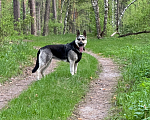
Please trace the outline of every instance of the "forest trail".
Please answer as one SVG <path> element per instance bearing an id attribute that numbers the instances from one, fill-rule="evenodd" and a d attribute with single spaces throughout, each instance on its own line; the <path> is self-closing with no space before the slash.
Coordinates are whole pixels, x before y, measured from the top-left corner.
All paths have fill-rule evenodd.
<path id="1" fill-rule="evenodd" d="M 23 73 L 23 75 L 12 78 L 11 79 L 10 81 L 5 83 L 6 84 L 1 85 L 0 83 L 0 109 L 1 109 L 6 106 L 9 101 L 14 98 L 20 95 L 22 91 L 27 89 L 28 87 L 32 82 L 37 80 L 37 73 L 32 74 L 31 72 L 33 68 L 33 67 L 34 66 L 30 67 L 25 68 L 25 69 Z M 56 65 L 57 60 L 52 60 L 52 62 L 49 67 L 48 67 L 46 72 L 43 73 L 48 74 L 49 74 L 49 73 L 54 71 L 54 68 L 56 68 L 57 64 Z M 37 61 L 35 60 L 34 60 L 35 62 Z"/>
<path id="2" fill-rule="evenodd" d="M 108 115 L 108 113 L 111 107 L 111 102 L 112 96 L 114 93 L 117 85 L 117 81 L 120 76 L 120 73 L 118 69 L 119 65 L 118 67 L 115 63 L 114 65 L 113 61 L 109 58 L 104 58 L 100 56 L 89 51 L 86 51 L 86 52 L 94 57 L 98 60 L 99 64 L 101 67 L 101 71 L 99 74 L 99 78 L 95 80 L 93 80 L 90 84 L 90 89 L 86 96 L 85 97 L 79 104 L 75 111 L 74 110 L 73 116 L 69 119 L 76 120 L 74 119 L 81 120 L 101 120 L 107 117 Z"/>
<path id="3" fill-rule="evenodd" d="M 74 110 L 73 116 L 68 119 L 76 120 L 74 119 L 87 120 L 100 120 L 108 116 L 108 110 L 109 112 L 111 105 L 111 99 L 114 92 L 116 88 L 117 82 L 118 77 L 120 76 L 120 72 L 118 70 L 118 66 L 115 64 L 114 64 L 112 60 L 108 58 L 103 58 L 99 56 L 98 55 L 88 51 L 85 52 L 91 55 L 97 59 L 102 70 L 100 71 L 103 71 L 99 73 L 99 78 L 95 80 L 91 81 L 90 85 L 90 89 L 86 96 L 85 97 L 79 104 L 75 111 Z M 36 73 L 32 74 L 31 75 L 31 71 L 33 67 L 27 67 L 25 70 L 23 75 L 13 78 L 11 78 L 11 82 L 6 82 L 6 83 L 2 85 L 0 83 L 0 109 L 1 109 L 6 106 L 9 101 L 14 98 L 20 95 L 22 91 L 27 89 L 30 84 L 34 81 L 36 81 L 37 76 Z M 52 64 L 48 67 L 45 74 L 49 74 L 50 72 L 54 71 L 54 69 L 57 65 L 56 66 L 57 61 L 56 60 L 52 60 Z"/>

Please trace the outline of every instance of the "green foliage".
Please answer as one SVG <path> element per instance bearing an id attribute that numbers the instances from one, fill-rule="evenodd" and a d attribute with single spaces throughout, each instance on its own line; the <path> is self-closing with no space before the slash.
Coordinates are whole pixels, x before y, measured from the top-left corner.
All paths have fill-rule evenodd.
<path id="1" fill-rule="evenodd" d="M 150 5 L 147 0 L 143 0 L 141 1 L 137 1 L 127 9 L 123 18 L 123 27 L 121 31 L 122 33 L 137 32 L 146 30 L 150 30 L 150 26 L 149 24 L 150 18 L 149 13 L 150 15 Z M 129 4 L 131 1 L 133 0 L 130 0 Z"/>

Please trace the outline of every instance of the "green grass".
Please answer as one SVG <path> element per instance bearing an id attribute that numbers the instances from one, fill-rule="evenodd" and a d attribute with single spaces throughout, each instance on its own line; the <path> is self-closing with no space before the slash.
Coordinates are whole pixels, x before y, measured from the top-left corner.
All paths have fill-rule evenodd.
<path id="1" fill-rule="evenodd" d="M 115 119 L 121 120 L 119 119 L 138 120 L 144 119 L 146 120 L 150 119 L 150 94 L 149 96 L 150 90 L 150 35 L 148 34 L 141 34 L 143 35 L 125 37 L 123 38 L 107 38 L 100 40 L 98 40 L 94 39 L 88 42 L 88 48 L 94 52 L 97 53 L 102 53 L 103 56 L 112 58 L 120 64 L 122 73 L 122 78 L 119 79 L 116 95 L 116 101 L 114 102 L 115 106 L 112 112 L 114 112 L 113 116 L 111 116 L 111 119 Z"/>
<path id="2" fill-rule="evenodd" d="M 0 111 L 0 120 L 2 119 L 7 120 L 11 119 L 12 120 L 23 120 L 21 119 L 28 120 L 37 119 L 41 120 L 50 119 L 56 120 L 58 119 L 62 120 L 64 119 L 65 120 L 71 115 L 75 105 L 82 99 L 88 90 L 88 86 L 92 76 L 93 80 L 97 76 L 96 72 L 98 67 L 98 61 L 93 57 L 89 55 L 84 53 L 82 59 L 79 64 L 78 67 L 78 72 L 76 75 L 72 76 L 69 69 L 70 68 L 68 63 L 64 62 L 60 62 L 59 65 L 60 64 L 56 71 L 50 74 L 38 81 L 34 83 L 16 99 L 11 100 L 7 107 Z M 32 40 L 32 42 L 26 43 L 21 43 L 26 46 L 20 49 L 19 48 L 20 52 L 16 52 L 16 56 L 13 58 L 18 59 L 15 57 L 18 57 L 20 53 L 22 57 L 21 51 L 30 51 L 30 48 L 32 52 L 36 54 L 37 50 L 31 48 L 33 46 L 43 46 L 48 44 L 61 43 L 67 43 L 71 42 L 75 39 L 74 35 L 57 36 L 53 36 L 41 37 L 37 37 L 29 36 L 25 38 L 28 39 Z M 10 52 L 12 55 L 14 50 L 15 51 L 17 44 L 13 44 L 14 46 Z M 17 62 L 13 64 L 16 65 L 16 69 L 20 69 Z M 24 59 L 23 59 L 24 61 L 20 60 L 20 64 L 23 62 L 28 60 Z M 18 48 L 20 46 L 21 48 L 21 44 L 18 44 Z M 9 48 L 9 46 L 5 45 L 6 48 Z"/>
<path id="3" fill-rule="evenodd" d="M 10 78 L 11 77 L 19 74 L 20 73 L 21 73 L 22 68 L 26 66 L 26 65 L 30 65 L 32 61 L 31 60 L 31 54 L 32 56 L 36 53 L 33 50 L 32 46 L 31 46 L 27 43 L 19 41 L 17 41 L 11 42 L 10 41 L 6 42 L 0 43 L 0 64 L 1 62 L 0 67 L 0 83 L 4 82 Z"/>
<path id="4" fill-rule="evenodd" d="M 137 36 L 132 36 L 121 38 L 117 38 L 113 37 L 111 38 L 97 39 L 91 35 L 88 35 L 88 41 L 86 49 L 90 50 L 105 57 L 110 57 L 116 61 L 120 65 L 120 69 L 122 73 L 122 77 L 119 79 L 116 94 L 115 92 L 116 99 L 112 100 L 114 106 L 112 109 L 113 115 L 109 117 L 112 119 L 123 120 L 123 119 L 134 120 L 150 119 L 150 62 L 150 34 L 142 34 Z M 60 120 L 65 119 L 72 114 L 75 104 L 79 102 L 84 95 L 88 89 L 88 85 L 90 81 L 90 76 L 94 77 L 97 69 L 97 60 L 90 55 L 84 54 L 83 58 L 79 64 L 78 72 L 75 76 L 71 76 L 69 72 L 69 64 L 63 62 L 59 63 L 62 64 L 57 68 L 55 72 L 49 75 L 45 78 L 32 84 L 27 91 L 23 92 L 19 97 L 13 100 L 9 103 L 8 108 L 3 109 L 0 114 L 0 118 L 3 119 L 51 119 L 55 120 L 60 119 Z M 33 41 L 25 44 L 27 49 L 28 47 L 30 52 L 32 50 L 31 54 L 35 53 L 36 55 L 37 50 L 33 50 L 32 46 L 44 46 L 48 44 L 65 43 L 69 43 L 75 39 L 75 35 L 71 34 L 66 35 L 56 35 L 44 37 L 38 37 L 28 36 L 24 38 L 29 39 Z M 17 52 L 16 56 L 21 53 Z M 11 48 L 15 50 L 15 46 Z M 20 51 L 25 48 L 20 48 Z M 25 53 L 26 58 L 24 60 L 28 58 Z M 7 53 L 6 49 L 4 53 Z M 21 60 L 19 64 L 23 62 Z M 16 60 L 16 57 L 13 58 Z"/>
<path id="5" fill-rule="evenodd" d="M 43 120 L 49 119 L 58 120 L 65 120 L 71 115 L 74 108 L 75 104 L 77 104 L 83 96 L 84 96 L 88 89 L 88 85 L 90 81 L 90 76 L 95 77 L 96 75 L 95 71 L 97 70 L 97 64 L 98 64 L 97 60 L 89 55 L 85 54 L 84 53 L 83 58 L 79 64 L 78 68 L 78 72 L 76 75 L 72 76 L 69 72 L 69 64 L 64 62 L 59 63 L 61 64 L 56 70 L 56 71 L 48 75 L 44 78 L 34 83 L 25 91 L 17 98 L 13 100 L 9 103 L 9 107 L 4 109 L 0 114 L 0 118 L 3 119 L 20 120 L 24 119 L 25 120 L 32 120 L 36 119 Z"/>

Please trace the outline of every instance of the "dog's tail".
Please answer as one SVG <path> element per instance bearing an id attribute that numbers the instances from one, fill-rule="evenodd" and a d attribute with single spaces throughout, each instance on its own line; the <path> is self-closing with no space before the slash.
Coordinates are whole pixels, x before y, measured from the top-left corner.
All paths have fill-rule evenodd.
<path id="1" fill-rule="evenodd" d="M 32 73 L 35 73 L 39 67 L 39 59 L 40 49 L 37 54 L 37 57 L 36 64 L 33 70 L 32 69 Z"/>

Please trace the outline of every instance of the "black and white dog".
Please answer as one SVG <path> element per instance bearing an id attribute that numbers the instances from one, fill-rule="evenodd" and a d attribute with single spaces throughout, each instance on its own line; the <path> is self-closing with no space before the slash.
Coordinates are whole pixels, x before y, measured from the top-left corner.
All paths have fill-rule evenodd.
<path id="1" fill-rule="evenodd" d="M 37 57 L 36 64 L 33 70 L 32 69 L 32 73 L 36 72 L 38 69 L 38 79 L 40 79 L 40 73 L 43 77 L 43 71 L 48 67 L 51 62 L 52 59 L 57 59 L 69 62 L 70 64 L 70 72 L 73 76 L 76 72 L 77 74 L 77 69 L 78 63 L 81 59 L 82 57 L 82 53 L 85 49 L 85 47 L 87 43 L 87 38 L 85 29 L 83 32 L 83 35 L 80 35 L 80 31 L 78 29 L 76 38 L 73 42 L 63 45 L 48 45 L 44 47 L 40 48 L 37 54 Z"/>

